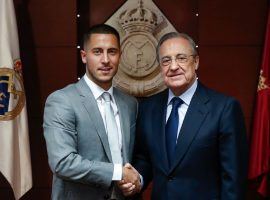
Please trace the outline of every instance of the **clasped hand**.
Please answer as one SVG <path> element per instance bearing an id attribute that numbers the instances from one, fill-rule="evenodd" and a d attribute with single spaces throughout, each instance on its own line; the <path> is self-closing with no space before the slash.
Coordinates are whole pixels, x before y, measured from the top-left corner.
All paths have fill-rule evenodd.
<path id="1" fill-rule="evenodd" d="M 122 180 L 117 182 L 118 186 L 121 190 L 123 192 L 124 196 L 130 196 L 140 192 L 141 188 L 140 176 L 136 169 L 130 164 L 128 162 L 123 168 L 123 175 Z"/>

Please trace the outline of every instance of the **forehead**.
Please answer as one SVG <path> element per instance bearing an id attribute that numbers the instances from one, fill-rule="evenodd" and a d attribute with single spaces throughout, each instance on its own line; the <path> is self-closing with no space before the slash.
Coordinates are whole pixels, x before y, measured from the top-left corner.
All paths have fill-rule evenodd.
<path id="1" fill-rule="evenodd" d="M 119 42 L 116 36 L 112 34 L 94 33 L 95 34 L 91 34 L 89 40 L 88 39 L 87 45 L 91 48 L 119 48 Z"/>
<path id="2" fill-rule="evenodd" d="M 162 56 L 170 55 L 183 54 L 188 54 L 192 53 L 192 47 L 190 43 L 187 39 L 179 37 L 175 38 L 172 38 L 167 40 L 163 42 L 161 46 L 160 45 L 159 54 Z"/>

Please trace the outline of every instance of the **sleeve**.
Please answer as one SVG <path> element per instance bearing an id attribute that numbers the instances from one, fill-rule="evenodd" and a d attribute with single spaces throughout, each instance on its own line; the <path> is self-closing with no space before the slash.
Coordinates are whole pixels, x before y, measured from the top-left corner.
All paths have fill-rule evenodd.
<path id="1" fill-rule="evenodd" d="M 111 185 L 114 167 L 112 163 L 93 161 L 87 159 L 78 154 L 78 145 L 77 147 L 78 134 L 76 128 L 76 119 L 74 111 L 70 102 L 70 98 L 67 97 L 63 91 L 57 91 L 48 97 L 45 105 L 44 116 L 44 121 L 43 125 L 44 129 L 44 135 L 46 142 L 49 164 L 52 171 L 55 175 L 64 179 L 73 181 L 107 188 Z"/>
<path id="2" fill-rule="evenodd" d="M 221 177 L 221 199 L 224 200 L 240 200 L 244 199 L 246 188 L 248 161 L 248 148 L 246 136 L 246 132 L 244 119 L 242 111 L 239 103 L 235 100 L 229 99 L 224 108 L 220 122 L 219 153 L 220 151 Z"/>

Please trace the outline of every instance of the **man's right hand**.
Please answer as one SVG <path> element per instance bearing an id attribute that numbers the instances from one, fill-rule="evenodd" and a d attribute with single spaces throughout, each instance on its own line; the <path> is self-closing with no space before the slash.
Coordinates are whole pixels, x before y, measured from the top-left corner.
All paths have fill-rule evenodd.
<path id="1" fill-rule="evenodd" d="M 131 164 L 127 163 L 123 168 L 123 175 L 122 180 L 117 183 L 119 188 L 120 188 L 124 195 L 125 196 L 130 196 L 140 192 L 141 188 L 140 177 L 139 173 L 137 171 Z"/>

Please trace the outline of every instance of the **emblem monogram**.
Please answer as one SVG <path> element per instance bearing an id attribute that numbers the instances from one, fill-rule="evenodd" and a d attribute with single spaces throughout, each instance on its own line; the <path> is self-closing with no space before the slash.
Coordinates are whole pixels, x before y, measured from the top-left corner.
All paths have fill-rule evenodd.
<path id="1" fill-rule="evenodd" d="M 19 114 L 24 106 L 25 102 L 25 97 L 22 78 L 21 68 L 21 64 L 20 60 L 16 60 L 14 63 L 14 69 L 7 68 L 3 67 L 0 68 L 0 121 L 5 121 L 13 119 Z"/>

